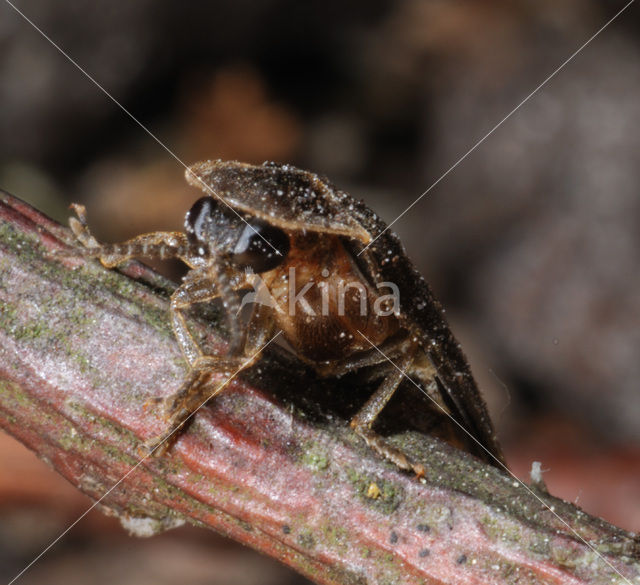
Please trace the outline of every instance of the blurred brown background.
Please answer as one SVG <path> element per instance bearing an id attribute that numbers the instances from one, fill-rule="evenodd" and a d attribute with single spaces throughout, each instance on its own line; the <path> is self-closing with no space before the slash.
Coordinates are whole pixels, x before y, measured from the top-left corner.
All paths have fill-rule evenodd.
<path id="1" fill-rule="evenodd" d="M 370 1 L 345 2 L 274 0 L 222 2 L 147 0 L 97 2 L 25 0 L 16 5 L 185 163 L 207 158 L 286 161 L 321 172 L 375 209 L 386 221 L 392 221 L 625 3 L 600 0 Z M 526 480 L 532 461 L 541 461 L 550 491 L 627 529 L 640 530 L 640 40 L 640 9 L 635 4 L 395 225 L 412 257 L 444 303 L 492 409 L 512 469 Z M 90 222 L 101 239 L 115 240 L 148 230 L 179 228 L 185 211 L 198 194 L 184 184 L 182 167 L 4 2 L 0 4 L 0 186 L 65 222 L 71 200 L 87 204 Z M 97 512 L 85 519 L 22 578 L 20 583 L 218 584 L 299 584 L 307 582 L 273 562 L 204 531 L 186 527 L 147 541 L 131 540 L 116 523 Z M 0 433 L 0 579 L 9 580 L 87 507 L 90 502 L 9 437 Z"/>

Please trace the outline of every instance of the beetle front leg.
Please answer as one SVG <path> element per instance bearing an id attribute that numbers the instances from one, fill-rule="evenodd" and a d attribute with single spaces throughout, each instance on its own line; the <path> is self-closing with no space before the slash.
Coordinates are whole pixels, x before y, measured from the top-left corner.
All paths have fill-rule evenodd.
<path id="1" fill-rule="evenodd" d="M 134 257 L 156 257 L 162 259 L 179 258 L 190 264 L 189 246 L 186 236 L 180 232 L 155 232 L 141 235 L 121 243 L 112 244 L 100 243 L 92 234 L 87 223 L 85 206 L 73 203 L 72 207 L 78 218 L 70 217 L 69 224 L 78 241 L 85 247 L 80 253 L 84 256 L 99 258 L 104 267 L 112 268 Z M 67 255 L 76 252 L 60 251 L 59 255 Z"/>
<path id="2" fill-rule="evenodd" d="M 415 463 L 402 451 L 389 445 L 383 438 L 371 429 L 378 416 L 395 392 L 405 376 L 404 372 L 410 367 L 414 359 L 414 352 L 409 352 L 409 355 L 387 374 L 383 381 L 372 396 L 350 421 L 350 426 L 367 444 L 370 448 L 402 469 L 414 472 L 417 476 L 422 477 L 425 473 L 424 466 Z"/>

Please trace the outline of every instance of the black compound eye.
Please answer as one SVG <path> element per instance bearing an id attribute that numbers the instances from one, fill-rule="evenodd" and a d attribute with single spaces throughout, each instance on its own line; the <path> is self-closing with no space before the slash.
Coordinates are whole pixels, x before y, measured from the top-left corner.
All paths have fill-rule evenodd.
<path id="1" fill-rule="evenodd" d="M 211 196 L 203 197 L 196 201 L 186 215 L 184 225 L 186 231 L 190 239 L 204 240 L 204 230 L 207 223 L 211 218 L 215 202 Z"/>
<path id="2" fill-rule="evenodd" d="M 232 255 L 232 261 L 242 267 L 250 267 L 256 273 L 266 272 L 280 265 L 286 257 L 290 248 L 289 238 L 284 231 L 268 223 L 257 220 L 253 220 L 245 226 Z"/>

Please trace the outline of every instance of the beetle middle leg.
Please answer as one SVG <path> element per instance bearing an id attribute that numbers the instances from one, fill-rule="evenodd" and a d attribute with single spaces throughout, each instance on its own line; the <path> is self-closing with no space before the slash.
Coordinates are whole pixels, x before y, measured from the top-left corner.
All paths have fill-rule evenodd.
<path id="1" fill-rule="evenodd" d="M 144 445 L 146 449 L 158 456 L 164 454 L 179 436 L 196 411 L 212 398 L 221 392 L 236 374 L 253 364 L 253 359 L 240 356 L 203 356 L 196 360 L 194 367 L 189 372 L 176 393 L 161 401 L 167 427 L 167 431 L 146 441 Z M 214 380 L 215 374 L 223 374 L 226 378 L 221 381 Z"/>
<path id="2" fill-rule="evenodd" d="M 252 366 L 259 358 L 260 350 L 264 347 L 273 331 L 273 325 L 268 313 L 258 306 L 242 339 L 243 343 L 241 348 L 231 351 L 224 355 L 204 355 L 189 332 L 180 311 L 180 303 L 172 303 L 172 314 L 180 316 L 180 327 L 184 326 L 184 332 L 176 333 L 178 339 L 190 339 L 187 351 L 183 350 L 192 368 L 176 393 L 164 400 L 163 410 L 170 433 L 155 437 L 145 442 L 145 447 L 156 455 L 160 455 L 168 449 L 195 412 L 207 402 L 222 391 L 233 377 L 242 371 Z M 176 291 L 183 304 L 182 309 L 189 305 L 185 299 L 190 298 L 194 302 L 204 302 L 217 297 L 212 291 L 208 296 L 203 293 L 204 289 L 193 285 L 202 283 L 186 283 Z M 221 381 L 214 378 L 218 374 L 224 375 L 225 379 Z M 194 353 L 187 353 L 194 349 Z"/>
<path id="3" fill-rule="evenodd" d="M 197 303 L 207 302 L 221 298 L 225 313 L 230 337 L 228 355 L 241 353 L 244 343 L 245 335 L 239 326 L 237 320 L 237 315 L 240 307 L 234 291 L 246 287 L 248 283 L 246 278 L 232 284 L 223 270 L 209 266 L 202 269 L 195 269 L 187 274 L 182 284 L 171 296 L 171 315 L 172 327 L 177 340 L 186 359 L 191 367 L 203 356 L 202 351 L 194 339 L 189 330 L 182 311 Z"/>

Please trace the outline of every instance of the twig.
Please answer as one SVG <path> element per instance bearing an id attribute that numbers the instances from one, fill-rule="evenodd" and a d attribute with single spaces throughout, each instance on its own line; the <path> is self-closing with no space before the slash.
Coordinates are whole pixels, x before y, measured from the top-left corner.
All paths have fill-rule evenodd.
<path id="1" fill-rule="evenodd" d="M 414 432 L 392 438 L 424 463 L 427 474 L 422 482 L 375 456 L 350 432 L 343 418 L 305 408 L 299 397 L 318 395 L 318 385 L 308 373 L 270 351 L 250 376 L 232 382 L 228 389 L 197 414 L 195 422 L 164 457 L 147 459 L 100 502 L 105 510 L 118 516 L 129 529 L 140 534 L 160 531 L 186 520 L 213 529 L 279 559 L 320 584 L 499 583 L 622 583 L 640 580 L 640 543 L 638 537 L 590 516 L 534 487 L 536 494 L 602 555 L 602 559 L 511 477 L 435 439 Z M 4 193 L 0 202 L 0 425 L 48 461 L 81 491 L 98 500 L 138 463 L 140 442 L 167 429 L 159 413 L 145 406 L 151 398 L 169 396 L 179 385 L 186 369 L 167 320 L 168 282 L 135 262 L 120 272 L 103 269 L 96 261 L 50 256 L 50 252 L 71 242 L 69 231 Z M 192 328 L 220 350 L 225 349 L 214 317 L 210 322 L 194 319 Z"/>

